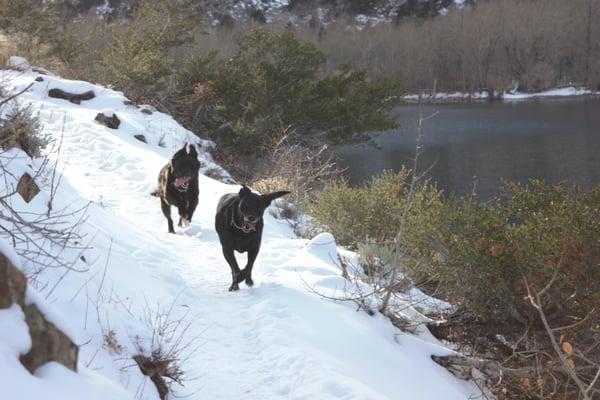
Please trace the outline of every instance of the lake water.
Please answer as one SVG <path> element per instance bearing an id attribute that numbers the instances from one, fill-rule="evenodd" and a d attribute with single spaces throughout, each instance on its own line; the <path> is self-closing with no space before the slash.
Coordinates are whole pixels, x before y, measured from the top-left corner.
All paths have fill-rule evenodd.
<path id="1" fill-rule="evenodd" d="M 600 98 L 582 97 L 580 98 L 531 100 L 514 102 L 481 102 L 445 104 L 409 105 L 399 107 L 392 112 L 400 125 L 399 129 L 379 133 L 367 144 L 340 146 L 337 150 L 341 165 L 347 168 L 347 174 L 351 184 L 358 185 L 366 181 L 373 175 L 387 169 L 397 170 L 403 165 L 411 167 L 415 149 L 417 123 L 420 113 L 424 116 L 438 113 L 423 124 L 423 153 L 419 158 L 418 169 L 422 171 L 431 167 L 429 175 L 446 194 L 451 193 L 462 195 L 472 192 L 474 184 L 479 198 L 488 199 L 496 195 L 501 178 L 526 182 L 529 178 L 544 179 L 552 183 L 561 181 L 578 182 L 586 190 L 600 184 Z"/>

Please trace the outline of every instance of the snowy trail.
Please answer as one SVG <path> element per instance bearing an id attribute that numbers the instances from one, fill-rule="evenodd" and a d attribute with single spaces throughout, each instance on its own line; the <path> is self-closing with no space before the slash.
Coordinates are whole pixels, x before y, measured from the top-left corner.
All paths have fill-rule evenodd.
<path id="1" fill-rule="evenodd" d="M 158 172 L 182 142 L 199 140 L 179 126 L 170 117 L 156 112 L 148 116 L 132 106 L 126 106 L 120 93 L 94 85 L 45 76 L 43 80 L 21 98 L 39 111 L 45 132 L 63 140 L 58 165 L 64 172 L 59 201 L 66 203 L 78 199 L 92 201 L 86 228 L 93 236 L 93 253 L 103 264 L 110 247 L 110 257 L 101 284 L 99 275 L 93 281 L 105 295 L 97 317 L 100 327 L 90 328 L 88 313 L 89 301 L 78 295 L 74 302 L 66 302 L 88 277 L 84 275 L 70 275 L 61 283 L 53 301 L 56 306 L 74 315 L 85 315 L 85 324 L 73 317 L 73 323 L 83 342 L 110 327 L 117 332 L 122 343 L 131 351 L 131 331 L 140 330 L 132 315 L 146 304 L 176 302 L 177 311 L 189 311 L 192 322 L 185 336 L 194 339 L 193 348 L 200 346 L 183 365 L 192 378 L 177 394 L 194 399 L 366 399 L 465 400 L 478 393 L 472 384 L 458 380 L 432 362 L 429 355 L 447 353 L 446 349 L 429 338 L 403 334 L 382 317 L 356 312 L 352 304 L 327 301 L 307 291 L 304 282 L 328 294 L 345 286 L 337 263 L 335 243 L 331 235 L 323 234 L 310 241 L 295 238 L 287 224 L 266 214 L 263 243 L 255 268 L 255 287 L 249 288 L 242 284 L 239 292 L 229 293 L 230 270 L 223 258 L 214 227 L 214 214 L 219 196 L 240 189 L 200 175 L 200 201 L 191 225 L 184 229 L 176 228 L 177 235 L 169 234 L 157 199 L 149 195 L 155 184 Z M 152 398 L 154 391 L 140 388 L 131 373 L 115 367 L 108 351 L 96 356 L 101 340 L 97 338 L 82 348 L 81 359 L 91 368 L 123 384 L 137 398 Z M 92 88 L 99 97 L 79 105 L 45 97 L 49 86 L 80 91 Z M 103 109 L 112 109 L 123 121 L 118 130 L 111 130 L 94 122 L 94 116 Z M 18 90 L 33 81 L 37 73 L 10 74 L 12 89 Z M 144 133 L 149 144 L 135 140 L 133 134 Z M 209 156 L 203 154 L 205 168 L 215 167 Z M 237 254 L 241 266 L 246 257 Z M 165 149 L 156 145 L 163 140 Z"/>

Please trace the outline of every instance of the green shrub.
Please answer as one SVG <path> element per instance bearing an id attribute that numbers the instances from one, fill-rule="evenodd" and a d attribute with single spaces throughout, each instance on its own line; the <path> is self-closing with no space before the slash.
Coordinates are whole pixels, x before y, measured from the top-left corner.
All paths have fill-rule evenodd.
<path id="1" fill-rule="evenodd" d="M 341 182 L 334 182 L 316 194 L 308 211 L 322 227 L 330 231 L 342 245 L 358 246 L 363 261 L 369 258 L 371 267 L 384 264 L 386 273 L 397 267 L 414 282 L 426 282 L 437 290 L 436 294 L 469 311 L 483 320 L 528 320 L 533 310 L 528 301 L 526 283 L 533 292 L 538 292 L 552 281 L 551 289 L 544 293 L 544 306 L 554 319 L 569 325 L 569 318 L 581 319 L 600 303 L 600 186 L 589 193 L 583 193 L 576 187 L 569 187 L 565 184 L 549 185 L 541 181 L 532 181 L 526 186 L 507 182 L 502 186 L 502 198 L 489 202 L 480 202 L 472 198 L 453 198 L 443 201 L 435 187 L 425 183 L 417 186 L 412 197 L 407 196 L 408 170 L 402 170 L 397 173 L 387 172 L 374 178 L 367 186 L 352 188 Z"/>
<path id="2" fill-rule="evenodd" d="M 191 40 L 196 16 L 189 11 L 188 2 L 161 1 L 156 2 L 147 0 L 139 3 L 133 12 L 130 21 L 125 24 L 117 23 L 107 24 L 97 33 L 103 36 L 101 41 L 103 43 L 92 56 L 95 60 L 92 75 L 101 82 L 112 85 L 139 101 L 147 101 L 157 96 L 159 91 L 165 89 L 168 77 L 172 74 L 177 60 L 170 52 Z"/>
<path id="3" fill-rule="evenodd" d="M 388 171 L 372 178 L 368 185 L 360 187 L 350 187 L 344 182 L 333 182 L 315 194 L 309 207 L 309 214 L 334 235 L 339 244 L 353 246 L 368 240 L 383 243 L 392 242 L 396 237 L 400 228 L 400 222 L 404 217 L 402 238 L 413 237 L 413 231 L 423 229 L 422 225 L 435 216 L 441 206 L 440 192 L 427 182 L 416 185 L 413 194 L 409 196 L 410 171 L 402 169 L 398 172 Z"/>
<path id="4" fill-rule="evenodd" d="M 563 184 L 553 186 L 540 181 L 532 181 L 528 187 L 509 182 L 502 187 L 503 199 L 488 203 L 481 203 L 471 199 L 450 200 L 444 205 L 436 223 L 420 233 L 422 239 L 414 238 L 418 244 L 404 268 L 414 279 L 433 279 L 439 282 L 443 294 L 454 303 L 463 306 L 484 320 L 525 319 L 532 310 L 528 303 L 525 281 L 533 291 L 539 291 L 553 280 L 552 288 L 545 293 L 545 306 L 563 318 L 569 315 L 582 317 L 600 301 L 600 186 L 589 193 L 582 193 L 575 187 L 570 188 Z"/>
<path id="5" fill-rule="evenodd" d="M 22 0 L 18 1 L 8 0 L 0 0 L 0 28 L 11 33 L 18 32 L 23 32 L 31 34 L 46 30 L 49 26 L 49 15 L 45 9 L 41 7 L 36 0 Z"/>
<path id="6" fill-rule="evenodd" d="M 331 142 L 349 141 L 355 139 L 357 133 L 390 128 L 396 126 L 387 113 L 397 102 L 400 93 L 398 83 L 387 80 L 370 80 L 365 72 L 342 67 L 334 74 L 324 77 L 323 72 L 327 56 L 310 43 L 299 40 L 292 30 L 277 32 L 258 27 L 242 34 L 237 42 L 237 49 L 232 57 L 222 60 L 214 53 L 191 55 L 183 68 L 177 75 L 176 84 L 172 91 L 175 96 L 186 97 L 182 109 L 196 117 L 199 110 L 205 110 L 203 118 L 196 118 L 191 126 L 193 130 L 207 129 L 210 136 L 223 146 L 234 147 L 239 152 L 261 152 L 256 144 L 267 144 L 281 137 L 286 128 L 292 127 L 299 137 L 325 132 L 324 139 Z"/>

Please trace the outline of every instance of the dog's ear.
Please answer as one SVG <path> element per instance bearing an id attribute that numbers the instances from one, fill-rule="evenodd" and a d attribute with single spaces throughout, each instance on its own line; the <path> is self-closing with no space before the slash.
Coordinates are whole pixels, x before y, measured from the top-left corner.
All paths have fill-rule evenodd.
<path id="1" fill-rule="evenodd" d="M 197 158 L 198 154 L 196 150 L 196 146 L 194 144 L 190 144 L 190 148 L 189 155 L 193 157 L 193 158 Z"/>
<path id="2" fill-rule="evenodd" d="M 279 191 L 270 193 L 262 195 L 261 196 L 265 204 L 265 206 L 269 206 L 270 204 L 273 200 L 283 196 L 290 193 L 290 191 Z"/>
<path id="3" fill-rule="evenodd" d="M 239 192 L 239 197 L 242 198 L 250 194 L 251 192 L 251 191 L 247 186 L 243 185 Z"/>
<path id="4" fill-rule="evenodd" d="M 178 158 L 187 154 L 187 142 L 186 142 L 183 147 L 175 152 L 172 158 L 173 159 Z"/>

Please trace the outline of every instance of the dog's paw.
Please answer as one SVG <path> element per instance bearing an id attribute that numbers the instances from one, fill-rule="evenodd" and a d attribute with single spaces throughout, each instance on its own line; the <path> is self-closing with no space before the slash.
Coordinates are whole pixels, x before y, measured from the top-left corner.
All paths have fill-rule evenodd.
<path id="1" fill-rule="evenodd" d="M 191 223 L 191 221 L 185 218 L 181 218 L 183 219 L 180 219 L 180 226 L 183 227 L 188 227 Z"/>
<path id="2" fill-rule="evenodd" d="M 236 283 L 232 284 L 229 288 L 228 291 L 232 292 L 233 291 L 237 291 L 239 290 L 239 286 L 238 283 Z"/>
<path id="3" fill-rule="evenodd" d="M 245 280 L 245 284 L 250 287 L 251 287 L 255 284 L 254 283 L 251 277 L 246 277 Z"/>

